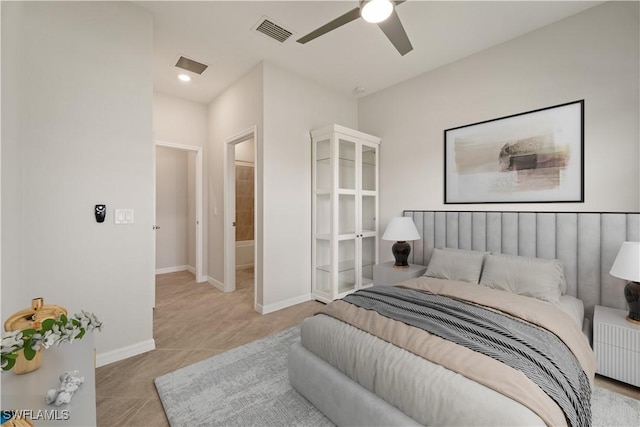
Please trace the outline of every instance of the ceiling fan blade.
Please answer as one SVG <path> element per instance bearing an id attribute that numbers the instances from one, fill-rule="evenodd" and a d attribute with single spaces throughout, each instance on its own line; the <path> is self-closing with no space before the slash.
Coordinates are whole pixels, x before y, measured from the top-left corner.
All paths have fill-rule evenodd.
<path id="1" fill-rule="evenodd" d="M 304 44 L 314 39 L 350 22 L 360 17 L 360 8 L 356 8 L 352 10 L 339 17 L 317 29 L 297 40 L 298 43 Z"/>
<path id="2" fill-rule="evenodd" d="M 377 24 L 380 28 L 395 47 L 402 56 L 414 49 L 413 48 L 410 41 L 398 16 L 394 8 L 391 15 L 384 21 Z"/>

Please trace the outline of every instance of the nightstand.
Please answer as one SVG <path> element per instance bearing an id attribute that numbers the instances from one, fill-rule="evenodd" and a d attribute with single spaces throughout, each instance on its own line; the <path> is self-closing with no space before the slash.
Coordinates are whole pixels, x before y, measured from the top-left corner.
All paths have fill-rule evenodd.
<path id="1" fill-rule="evenodd" d="M 640 386 L 640 326 L 625 320 L 627 313 L 626 311 L 596 305 L 594 313 L 594 350 L 598 363 L 597 373 L 635 386 Z"/>
<path id="2" fill-rule="evenodd" d="M 426 272 L 427 268 L 426 266 L 411 264 L 406 268 L 398 269 L 393 267 L 394 261 L 377 264 L 373 267 L 373 275 L 374 285 L 378 286 L 383 285 L 393 285 L 402 281 L 421 276 Z"/>

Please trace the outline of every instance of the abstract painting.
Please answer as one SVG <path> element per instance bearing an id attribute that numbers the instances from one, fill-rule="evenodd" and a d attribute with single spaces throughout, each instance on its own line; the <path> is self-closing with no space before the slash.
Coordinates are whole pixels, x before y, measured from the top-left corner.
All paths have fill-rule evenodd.
<path id="1" fill-rule="evenodd" d="M 584 163 L 583 156 L 584 134 L 584 100 L 581 100 L 444 130 L 445 156 L 445 204 L 474 203 L 528 203 L 551 202 L 584 202 Z"/>

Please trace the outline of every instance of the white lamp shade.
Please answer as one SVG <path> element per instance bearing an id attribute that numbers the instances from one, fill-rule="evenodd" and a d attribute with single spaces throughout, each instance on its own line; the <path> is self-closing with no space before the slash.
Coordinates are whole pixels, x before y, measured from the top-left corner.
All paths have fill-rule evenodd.
<path id="1" fill-rule="evenodd" d="M 394 217 L 388 225 L 382 238 L 383 240 L 396 241 L 406 241 L 419 240 L 421 237 L 411 217 Z"/>
<path id="2" fill-rule="evenodd" d="M 370 23 L 377 23 L 381 22 L 385 20 L 390 16 L 392 12 L 394 7 L 393 3 L 389 0 L 371 0 L 364 3 L 361 8 L 361 17 L 366 21 Z"/>
<path id="3" fill-rule="evenodd" d="M 624 242 L 621 247 L 611 268 L 610 273 L 612 276 L 636 282 L 640 282 L 640 242 Z"/>

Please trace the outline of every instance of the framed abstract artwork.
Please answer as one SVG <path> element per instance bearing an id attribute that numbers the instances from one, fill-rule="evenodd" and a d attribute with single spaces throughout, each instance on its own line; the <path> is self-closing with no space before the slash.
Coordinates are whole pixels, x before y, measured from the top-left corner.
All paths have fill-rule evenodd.
<path id="1" fill-rule="evenodd" d="M 584 100 L 572 102 L 444 130 L 445 173 L 444 204 L 489 203 L 533 203 L 584 202 Z"/>

